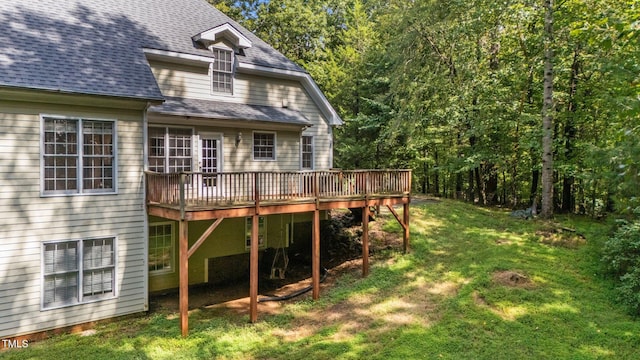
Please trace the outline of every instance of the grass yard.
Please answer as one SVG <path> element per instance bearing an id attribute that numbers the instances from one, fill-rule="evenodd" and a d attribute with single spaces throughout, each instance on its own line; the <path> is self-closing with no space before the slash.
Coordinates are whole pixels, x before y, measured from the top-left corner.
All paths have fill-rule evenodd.
<path id="1" fill-rule="evenodd" d="M 63 335 L 32 344 L 28 348 L 0 352 L 0 357 L 10 359 L 306 359 L 640 359 L 640 320 L 626 314 L 625 309 L 613 302 L 612 284 L 601 275 L 600 249 L 611 229 L 609 224 L 576 217 L 562 217 L 551 223 L 510 218 L 508 211 L 481 208 L 458 202 L 444 200 L 439 202 L 428 201 L 412 205 L 411 230 L 412 253 L 404 255 L 395 249 L 377 253 L 373 259 L 370 277 L 363 279 L 357 266 L 340 272 L 323 290 L 319 301 L 300 299 L 282 304 L 276 314 L 259 314 L 259 323 L 248 324 L 248 316 L 226 311 L 195 309 L 190 316 L 190 337 L 181 339 L 177 314 L 165 312 L 98 325 L 91 336 Z M 390 215 L 385 215 L 384 229 L 399 234 L 401 229 Z"/>

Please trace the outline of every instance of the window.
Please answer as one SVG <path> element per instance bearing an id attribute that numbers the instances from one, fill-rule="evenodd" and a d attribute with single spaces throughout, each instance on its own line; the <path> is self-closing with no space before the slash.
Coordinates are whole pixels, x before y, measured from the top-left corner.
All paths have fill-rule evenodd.
<path id="1" fill-rule="evenodd" d="M 258 218 L 259 227 L 258 225 L 258 244 L 260 249 L 266 248 L 266 218 L 260 215 Z M 252 217 L 247 217 L 245 223 L 245 249 L 249 250 L 251 246 L 252 219 Z"/>
<path id="2" fill-rule="evenodd" d="M 173 224 L 169 222 L 167 223 L 160 223 L 150 224 L 149 231 L 149 254 L 148 269 L 150 274 L 157 274 L 173 272 L 174 268 L 173 263 L 174 239 Z"/>
<path id="3" fill-rule="evenodd" d="M 148 154 L 149 166 L 149 170 L 164 173 L 187 172 L 192 171 L 193 156 L 192 149 L 192 129 L 157 127 L 149 127 L 149 150 Z"/>
<path id="4" fill-rule="evenodd" d="M 216 48 L 212 48 L 215 59 L 211 66 L 212 88 L 212 92 L 219 93 L 231 94 L 233 91 L 233 52 L 230 50 Z"/>
<path id="5" fill-rule="evenodd" d="M 43 144 L 42 173 L 43 181 L 42 188 L 44 194 L 112 193 L 116 191 L 116 186 L 115 127 L 115 121 L 43 117 Z"/>
<path id="6" fill-rule="evenodd" d="M 256 160 L 275 160 L 275 133 L 267 133 L 253 132 L 253 158 Z"/>
<path id="7" fill-rule="evenodd" d="M 313 151 L 314 153 L 313 144 L 313 136 L 302 136 L 301 141 L 301 155 L 302 169 L 314 169 L 313 158 Z"/>
<path id="8" fill-rule="evenodd" d="M 115 238 L 99 238 L 93 239 L 48 243 L 43 244 L 43 298 L 42 302 L 43 308 L 52 308 L 82 303 L 100 299 L 111 298 L 115 296 Z"/>

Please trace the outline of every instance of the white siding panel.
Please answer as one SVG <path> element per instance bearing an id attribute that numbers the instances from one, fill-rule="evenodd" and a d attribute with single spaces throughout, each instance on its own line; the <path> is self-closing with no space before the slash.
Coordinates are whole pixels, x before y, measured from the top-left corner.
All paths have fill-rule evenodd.
<path id="1" fill-rule="evenodd" d="M 210 88 L 208 66 L 192 66 L 153 61 L 150 63 L 161 89 L 165 95 L 170 96 L 241 103 L 279 107 L 286 103 L 289 108 L 300 112 L 314 125 L 303 132 L 307 135 L 314 135 L 315 169 L 327 169 L 332 167 L 332 131 L 318 107 L 299 81 L 281 79 L 240 73 L 235 74 L 233 95 L 220 95 L 212 94 Z M 235 136 L 238 131 L 232 132 L 227 129 L 225 135 L 225 160 L 236 161 L 232 163 L 225 162 L 225 171 L 242 170 L 245 163 L 252 160 L 245 145 L 250 141 L 250 134 L 244 128 L 242 148 L 235 148 Z M 300 159 L 299 134 L 297 134 L 298 139 L 293 143 L 280 143 L 282 150 L 278 155 L 285 151 L 290 152 L 287 157 L 282 159 L 278 156 L 278 164 L 272 164 L 250 165 L 246 167 L 250 169 L 254 168 L 279 171 L 300 170 L 299 157 Z M 292 157 L 297 157 L 297 164 L 292 166 Z M 292 141 L 291 134 L 284 134 Z"/>
<path id="2" fill-rule="evenodd" d="M 142 111 L 55 105 L 7 103 L 0 101 L 0 179 L 0 252 L 0 338 L 93 321 L 145 310 L 146 297 L 144 283 L 145 263 L 146 259 L 143 234 L 145 214 L 142 183 L 143 178 L 142 139 Z M 118 194 L 41 197 L 40 192 L 40 114 L 117 120 Z M 117 239 L 117 298 L 49 310 L 41 310 L 41 262 L 43 242 L 55 240 L 73 240 L 114 235 Z"/>

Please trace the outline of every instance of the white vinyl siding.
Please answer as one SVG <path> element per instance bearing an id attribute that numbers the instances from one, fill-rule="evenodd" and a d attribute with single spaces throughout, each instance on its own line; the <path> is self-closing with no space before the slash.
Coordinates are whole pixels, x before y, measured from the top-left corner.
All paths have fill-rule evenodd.
<path id="1" fill-rule="evenodd" d="M 42 139 L 43 157 L 41 162 L 43 178 L 42 183 L 42 195 L 61 194 L 102 193 L 111 193 L 116 192 L 116 153 L 113 146 L 116 141 L 115 121 L 111 121 L 43 116 L 43 128 Z"/>
<path id="2" fill-rule="evenodd" d="M 328 125 L 324 116 L 312 98 L 298 81 L 281 79 L 244 73 L 236 71 L 234 77 L 233 96 L 212 94 L 208 65 L 196 66 L 155 61 L 149 61 L 162 92 L 166 96 L 222 101 L 279 107 L 286 101 L 289 109 L 301 112 L 313 125 L 304 131 L 304 135 L 314 136 L 315 158 L 314 169 L 327 169 L 332 167 L 332 128 Z M 292 151 L 296 158 L 295 165 L 291 170 L 300 169 L 299 133 L 298 133 L 295 147 Z M 235 143 L 235 134 L 224 135 L 229 136 L 231 145 Z M 278 151 L 278 164 L 282 161 L 283 152 Z M 278 142 L 282 134 L 278 130 Z M 228 165 L 224 170 L 231 171 Z M 209 131 L 220 131 L 217 129 L 209 129 Z"/>
<path id="3" fill-rule="evenodd" d="M 3 275 L 3 285 L 0 289 L 0 338 L 85 323 L 147 310 L 146 273 L 147 252 L 143 232 L 146 216 L 144 205 L 142 116 L 144 104 L 140 104 L 140 110 L 102 107 L 99 99 L 94 107 L 64 104 L 50 104 L 0 100 L 0 166 L 5 170 L 0 173 L 0 270 Z M 117 154 L 117 192 L 104 196 L 41 196 L 42 122 L 40 114 L 49 114 L 62 118 L 113 119 L 117 139 L 114 143 Z M 54 239 L 91 239 L 97 236 L 118 236 L 114 268 L 117 296 L 70 306 L 50 308 L 42 312 L 43 244 Z"/>

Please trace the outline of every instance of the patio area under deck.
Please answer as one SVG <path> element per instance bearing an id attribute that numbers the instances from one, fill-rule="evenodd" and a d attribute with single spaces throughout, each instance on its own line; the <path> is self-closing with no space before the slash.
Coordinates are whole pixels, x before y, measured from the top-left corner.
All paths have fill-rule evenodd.
<path id="1" fill-rule="evenodd" d="M 252 217 L 252 228 L 250 254 L 250 321 L 257 322 L 258 286 L 258 216 L 309 212 L 313 213 L 312 230 L 312 273 L 313 299 L 319 299 L 320 279 L 320 211 L 341 208 L 362 208 L 363 277 L 369 273 L 368 256 L 368 224 L 371 207 L 387 206 L 403 229 L 403 246 L 406 253 L 409 248 L 409 212 L 411 181 L 411 170 L 359 170 L 347 171 L 330 170 L 324 171 L 278 172 L 193 173 L 146 173 L 146 181 L 148 214 L 179 222 L 179 292 L 181 327 L 183 337 L 188 334 L 188 259 L 204 242 L 225 218 Z M 189 249 L 188 243 L 188 221 L 216 219 Z M 403 205 L 402 217 L 395 210 L 393 205 Z"/>

